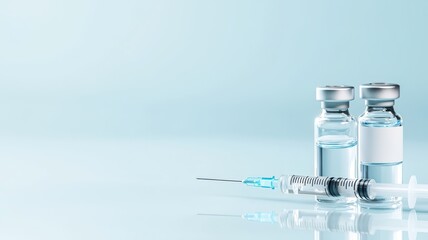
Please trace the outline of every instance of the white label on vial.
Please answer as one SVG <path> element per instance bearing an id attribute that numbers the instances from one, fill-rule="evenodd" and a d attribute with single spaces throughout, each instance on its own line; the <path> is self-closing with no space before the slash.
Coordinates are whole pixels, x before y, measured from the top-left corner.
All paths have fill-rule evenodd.
<path id="1" fill-rule="evenodd" d="M 369 127 L 359 126 L 359 139 L 358 143 L 359 145 L 358 149 L 359 158 L 361 163 L 394 163 L 403 161 L 403 126 L 395 127 Z"/>

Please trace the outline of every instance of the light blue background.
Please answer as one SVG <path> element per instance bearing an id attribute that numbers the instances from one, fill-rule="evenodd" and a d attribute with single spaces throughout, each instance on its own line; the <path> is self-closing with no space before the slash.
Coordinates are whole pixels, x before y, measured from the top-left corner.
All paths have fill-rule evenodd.
<path id="1" fill-rule="evenodd" d="M 217 1 L 166 0 L 146 1 L 106 1 L 88 0 L 66 1 L 42 0 L 35 1 L 3 0 L 0 4 L 0 83 L 1 187 L 4 191 L 2 219 L 3 238 L 16 239 L 83 238 L 98 237 L 117 239 L 124 236 L 132 239 L 184 237 L 206 237 L 203 232 L 190 232 L 195 228 L 210 228 L 196 214 L 201 212 L 242 213 L 247 211 L 285 208 L 287 203 L 249 199 L 236 201 L 226 197 L 229 191 L 242 198 L 250 190 L 219 185 L 195 183 L 194 176 L 231 177 L 291 173 L 312 174 L 312 122 L 319 110 L 319 104 L 314 99 L 316 85 L 335 84 L 357 85 L 368 82 L 381 81 L 400 83 L 403 97 L 397 101 L 396 110 L 403 115 L 405 128 L 405 160 L 404 179 L 415 173 L 421 182 L 428 182 L 426 174 L 426 100 L 428 53 L 428 1 L 261 1 L 257 0 Z M 363 102 L 357 98 L 351 105 L 351 111 L 355 116 L 363 112 Z M 257 236 L 229 225 L 231 237 Z M 257 191 L 249 193 L 259 197 L 271 194 Z M 29 230 L 27 235 L 19 234 L 18 228 Z M 171 233 L 164 231 L 165 225 L 173 226 Z M 206 207 L 218 199 L 213 210 Z M 212 233 L 211 238 L 226 237 Z M 100 224 L 104 219 L 115 219 Z"/>

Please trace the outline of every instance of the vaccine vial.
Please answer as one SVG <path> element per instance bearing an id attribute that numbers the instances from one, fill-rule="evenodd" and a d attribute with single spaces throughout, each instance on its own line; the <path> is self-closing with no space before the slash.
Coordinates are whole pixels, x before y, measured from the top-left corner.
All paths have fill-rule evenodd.
<path id="1" fill-rule="evenodd" d="M 314 125 L 315 160 L 314 163 L 316 176 L 326 176 L 355 178 L 357 173 L 357 121 L 349 114 L 349 104 L 354 98 L 354 87 L 350 86 L 324 86 L 316 88 L 316 100 L 321 102 L 321 112 L 319 116 L 315 118 Z M 317 195 L 316 200 L 322 203 L 329 203 L 348 204 L 356 201 L 351 198 L 327 198 Z"/>
<path id="2" fill-rule="evenodd" d="M 366 110 L 358 119 L 359 123 L 359 147 L 358 156 L 360 168 L 360 177 L 373 179 L 378 183 L 389 183 L 402 184 L 403 142 L 403 135 L 402 118 L 394 111 L 394 101 L 400 97 L 400 88 L 398 84 L 378 83 L 371 83 L 369 84 L 364 84 L 360 86 L 360 97 L 365 100 Z M 371 208 L 388 208 L 392 209 L 401 206 L 401 199 L 397 197 L 384 197 L 369 201 L 360 201 L 362 207 Z"/>

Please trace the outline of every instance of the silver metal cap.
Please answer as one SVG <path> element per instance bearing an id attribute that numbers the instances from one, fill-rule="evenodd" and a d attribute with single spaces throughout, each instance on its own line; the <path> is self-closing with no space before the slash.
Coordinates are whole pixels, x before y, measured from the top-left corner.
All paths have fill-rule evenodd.
<path id="1" fill-rule="evenodd" d="M 398 84 L 384 83 L 370 83 L 368 84 L 364 84 L 360 85 L 360 98 L 368 100 L 394 100 L 399 98 L 400 96 L 400 87 Z"/>
<path id="2" fill-rule="evenodd" d="M 349 108 L 349 101 L 352 101 L 354 98 L 354 87 L 352 86 L 347 86 L 343 85 L 333 86 L 328 85 L 326 86 L 321 86 L 316 88 L 316 100 L 322 102 L 322 108 L 335 108 L 344 109 Z"/>
<path id="3" fill-rule="evenodd" d="M 381 106 L 390 106 L 394 105 L 394 100 L 400 98 L 400 87 L 398 84 L 386 83 L 371 83 L 365 84 L 360 85 L 360 90 L 359 94 L 360 98 L 366 100 L 366 105 Z"/>

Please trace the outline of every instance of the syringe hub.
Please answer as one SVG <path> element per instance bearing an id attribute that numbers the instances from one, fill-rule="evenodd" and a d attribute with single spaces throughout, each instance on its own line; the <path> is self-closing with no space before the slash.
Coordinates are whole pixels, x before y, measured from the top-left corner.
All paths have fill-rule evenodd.
<path id="1" fill-rule="evenodd" d="M 256 187 L 267 188 L 275 189 L 278 181 L 274 176 L 270 177 L 248 177 L 242 182 L 248 186 Z"/>

